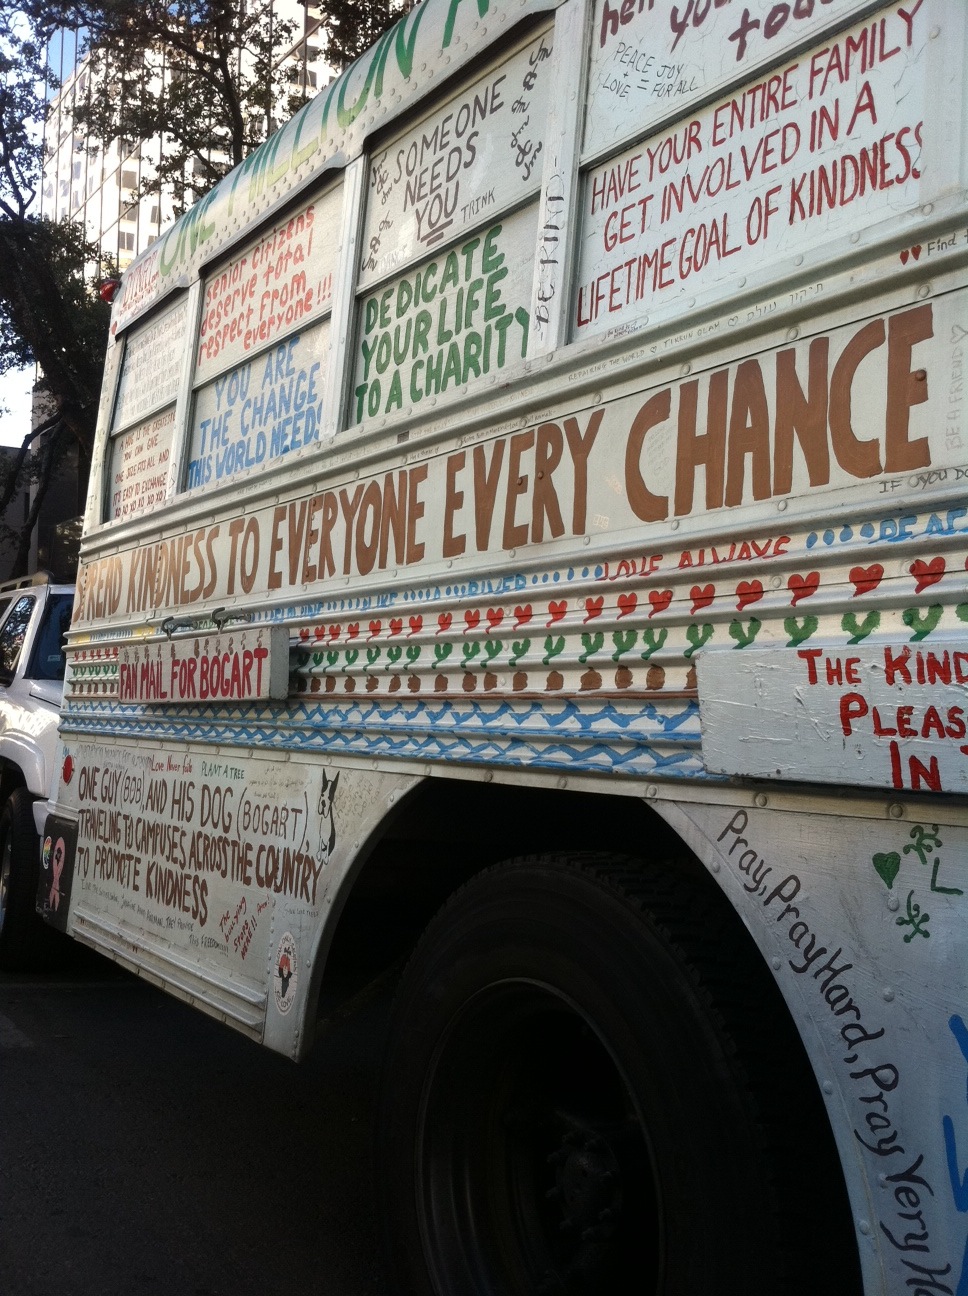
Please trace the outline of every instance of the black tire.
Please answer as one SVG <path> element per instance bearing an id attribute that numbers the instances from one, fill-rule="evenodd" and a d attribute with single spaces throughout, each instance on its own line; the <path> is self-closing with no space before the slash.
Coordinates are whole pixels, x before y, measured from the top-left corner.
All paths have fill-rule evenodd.
<path id="1" fill-rule="evenodd" d="M 855 1248 L 827 1122 L 792 1027 L 777 1036 L 772 1015 L 789 1022 L 772 982 L 721 897 L 665 868 L 597 858 L 516 860 L 473 878 L 431 922 L 405 974 L 389 1031 L 378 1148 L 393 1271 L 405 1296 L 594 1296 L 744 1296 L 825 1290 L 814 1266 L 841 1262 L 838 1292 L 859 1291 Z M 838 1204 L 837 1220 L 811 1217 L 810 1166 L 817 1144 L 828 1149 L 813 1168 L 826 1179 L 818 1196 Z M 805 1153 L 803 1122 L 819 1121 L 827 1131 L 810 1130 Z M 798 1227 L 813 1261 L 796 1254 Z"/>
<path id="2" fill-rule="evenodd" d="M 0 812 L 0 969 L 7 971 L 32 970 L 43 962 L 50 945 L 48 931 L 35 909 L 39 864 L 39 841 L 33 818 L 33 799 L 25 788 L 18 788 L 10 796 Z"/>

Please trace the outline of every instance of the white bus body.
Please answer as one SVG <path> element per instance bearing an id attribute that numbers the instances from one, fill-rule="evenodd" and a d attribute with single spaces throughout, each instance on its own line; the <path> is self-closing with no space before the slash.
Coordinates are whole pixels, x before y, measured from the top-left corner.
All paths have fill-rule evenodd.
<path id="1" fill-rule="evenodd" d="M 126 273 L 115 307 L 70 644 L 57 783 L 45 829 L 41 901 L 54 924 L 273 1049 L 297 1058 L 309 1048 L 326 975 L 352 964 L 369 977 L 410 956 L 392 1018 L 381 1141 L 400 1288 L 428 1292 L 968 1292 L 968 1145 L 965 921 L 968 916 L 968 526 L 965 373 L 968 326 L 967 8 L 958 0 L 427 0 L 156 242 Z"/>

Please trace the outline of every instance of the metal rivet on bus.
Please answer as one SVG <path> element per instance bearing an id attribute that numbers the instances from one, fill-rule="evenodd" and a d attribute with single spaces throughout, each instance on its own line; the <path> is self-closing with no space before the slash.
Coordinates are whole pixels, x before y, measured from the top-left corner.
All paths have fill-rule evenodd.
<path id="1" fill-rule="evenodd" d="M 894 911 L 898 910 L 900 903 L 898 897 L 892 894 L 888 899 L 887 903 L 889 910 Z"/>
<path id="2" fill-rule="evenodd" d="M 887 987 L 883 990 L 882 995 L 883 999 L 887 1002 L 892 1002 L 894 998 L 894 992 L 892 988 Z"/>
<path id="3" fill-rule="evenodd" d="M 493 781 L 493 772 L 489 770 L 485 772 L 483 777 L 485 782 L 489 782 Z"/>
<path id="4" fill-rule="evenodd" d="M 930 30 L 929 35 L 929 39 L 936 39 L 940 34 L 940 28 L 935 27 Z"/>
<path id="5" fill-rule="evenodd" d="M 670 523 L 670 527 L 673 531 L 679 529 L 680 521 L 674 518 Z"/>
<path id="6" fill-rule="evenodd" d="M 860 239 L 860 235 L 858 231 L 853 231 L 850 236 L 850 242 L 854 244 L 858 243 Z"/>
<path id="7" fill-rule="evenodd" d="M 739 288 L 745 287 L 747 281 L 745 277 L 740 277 L 738 284 Z"/>
<path id="8" fill-rule="evenodd" d="M 834 1084 L 828 1080 L 823 1082 L 823 1086 L 822 1086 L 824 1093 L 828 1094 L 832 1094 L 834 1091 Z"/>
<path id="9" fill-rule="evenodd" d="M 684 376 L 689 374 L 691 371 L 691 364 L 686 363 L 681 366 L 680 371 L 680 375 Z"/>
<path id="10" fill-rule="evenodd" d="M 929 202 L 923 205 L 921 211 L 924 216 L 930 215 L 933 211 L 933 204 Z"/>
<path id="11" fill-rule="evenodd" d="M 720 865 L 719 861 L 713 860 L 710 865 L 710 870 L 714 873 L 720 872 Z"/>
<path id="12" fill-rule="evenodd" d="M 795 264 L 798 266 L 803 264 L 804 259 L 802 255 L 798 255 L 795 259 Z"/>
<path id="13" fill-rule="evenodd" d="M 568 785 L 568 781 L 567 777 L 563 776 L 557 780 L 557 785 L 559 789 L 565 789 Z"/>
<path id="14" fill-rule="evenodd" d="M 651 800 L 657 796 L 657 788 L 655 784 L 651 784 L 646 787 L 645 796 Z"/>
<path id="15" fill-rule="evenodd" d="M 778 958 L 774 957 L 771 961 L 771 965 L 775 971 L 779 971 L 782 965 L 782 961 Z"/>
<path id="16" fill-rule="evenodd" d="M 508 556 L 512 558 L 516 556 L 516 548 L 512 548 L 508 550 Z"/>
<path id="17" fill-rule="evenodd" d="M 904 811 L 903 806 L 898 803 L 893 803 L 889 806 L 888 813 L 891 818 L 899 818 L 903 817 Z"/>
<path id="18" fill-rule="evenodd" d="M 799 327 L 793 326 L 787 330 L 786 339 L 789 341 L 795 340 L 799 335 Z"/>
<path id="19" fill-rule="evenodd" d="M 602 391 L 597 391 L 592 394 L 592 403 L 597 404 L 602 401 Z"/>
<path id="20" fill-rule="evenodd" d="M 870 1233 L 870 1224 L 867 1220 L 861 1219 L 858 1223 L 858 1228 L 861 1233 L 866 1235 Z"/>
<path id="21" fill-rule="evenodd" d="M 923 284 L 918 287 L 916 294 L 918 298 L 925 298 L 930 294 L 931 288 L 929 284 Z"/>
<path id="22" fill-rule="evenodd" d="M 586 534 L 583 538 L 583 544 L 586 546 L 590 544 L 590 536 Z"/>
<path id="23" fill-rule="evenodd" d="M 786 510 L 788 506 L 788 502 L 786 499 L 782 499 L 777 502 L 777 510 L 782 512 Z"/>
<path id="24" fill-rule="evenodd" d="M 780 577 L 774 574 L 770 579 L 770 586 L 772 589 L 776 589 L 780 588 L 782 582 Z"/>
<path id="25" fill-rule="evenodd" d="M 754 804 L 760 808 L 765 808 L 768 803 L 767 795 L 761 792 L 754 795 Z"/>

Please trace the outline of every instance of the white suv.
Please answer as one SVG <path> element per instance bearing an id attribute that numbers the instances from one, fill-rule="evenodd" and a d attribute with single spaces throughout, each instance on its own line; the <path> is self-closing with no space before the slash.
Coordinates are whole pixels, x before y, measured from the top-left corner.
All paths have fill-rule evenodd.
<path id="1" fill-rule="evenodd" d="M 50 931 L 35 913 L 39 858 L 39 842 L 33 814 L 34 802 L 49 795 L 57 748 L 57 730 L 65 670 L 64 641 L 72 613 L 74 586 L 53 584 L 45 573 L 0 584 L 0 970 L 15 970 L 33 965 L 50 944 Z"/>

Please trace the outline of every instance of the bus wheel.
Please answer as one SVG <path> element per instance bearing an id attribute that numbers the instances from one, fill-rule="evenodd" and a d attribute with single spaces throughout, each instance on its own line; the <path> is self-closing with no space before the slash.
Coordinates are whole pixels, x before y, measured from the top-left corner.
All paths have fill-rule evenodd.
<path id="1" fill-rule="evenodd" d="M 674 870 L 594 857 L 520 859 L 479 874 L 457 893 L 429 925 L 404 975 L 390 1029 L 379 1134 L 383 1193 L 394 1271 L 402 1292 L 433 1296 L 660 1293 L 670 1296 L 800 1292 L 781 1253 L 792 1226 L 775 1169 L 791 1130 L 775 1136 L 758 1090 L 771 1087 L 748 1069 L 750 1034 L 761 1058 L 773 1042 L 757 1006 L 765 977 L 745 939 L 733 933 L 737 920 Z M 789 1060 L 783 1048 L 773 1064 L 780 1073 Z"/>
<path id="2" fill-rule="evenodd" d="M 11 971 L 33 968 L 47 945 L 45 927 L 34 910 L 37 883 L 39 842 L 33 821 L 32 799 L 25 788 L 17 788 L 10 796 L 0 812 L 0 969 Z"/>

